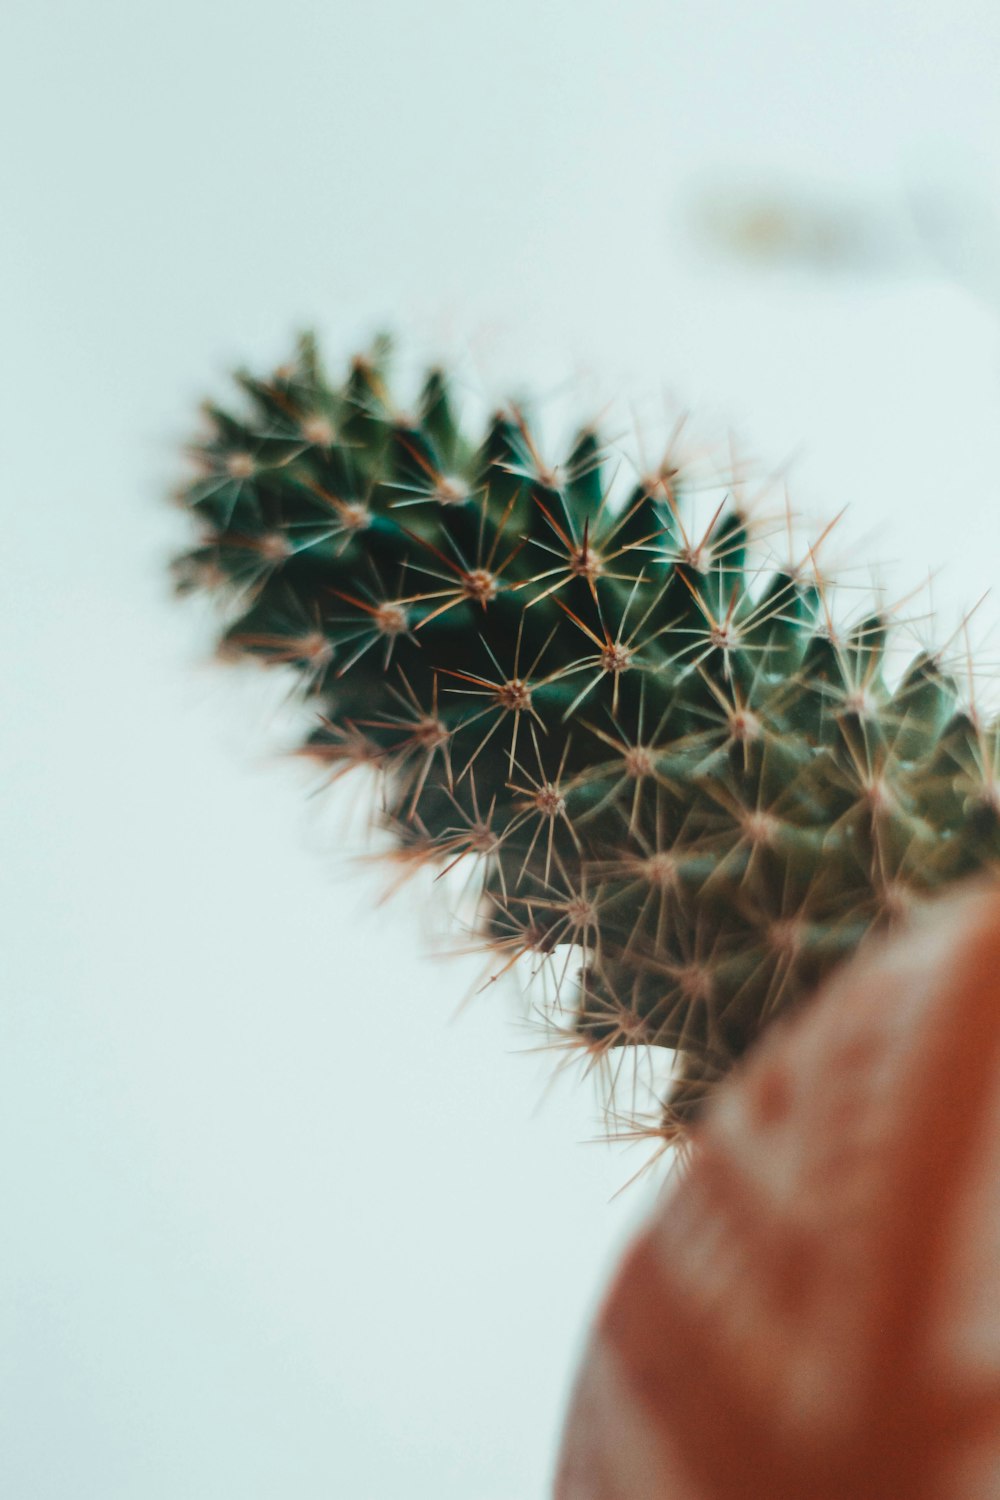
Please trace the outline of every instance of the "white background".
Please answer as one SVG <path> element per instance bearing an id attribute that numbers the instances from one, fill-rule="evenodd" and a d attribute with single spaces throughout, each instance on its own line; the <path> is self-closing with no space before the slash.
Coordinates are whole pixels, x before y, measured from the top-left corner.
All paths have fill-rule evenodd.
<path id="1" fill-rule="evenodd" d="M 782 3 L 406 3 L 22 0 L 0 21 L 0 485 L 4 571 L 0 1057 L 0 1492 L 14 1500 L 534 1500 L 547 1492 L 568 1385 L 596 1299 L 655 1182 L 610 1199 L 643 1157 L 594 1144 L 594 1095 L 568 1076 L 542 1101 L 551 1069 L 511 992 L 482 997 L 450 1021 L 479 964 L 428 957 L 424 890 L 376 908 L 380 877 L 348 863 L 351 786 L 322 809 L 273 751 L 289 737 L 275 683 L 210 666 L 205 612 L 170 600 L 164 562 L 186 533 L 166 503 L 195 405 L 238 360 L 267 367 L 303 325 L 317 326 L 333 364 L 380 325 L 400 332 L 406 357 L 471 352 L 487 393 L 573 378 L 588 408 L 621 390 L 655 410 L 666 388 L 719 427 L 733 420 L 768 464 L 792 454 L 795 499 L 827 516 L 850 504 L 837 541 L 843 563 L 894 562 L 901 592 L 940 567 L 933 589 L 942 637 L 991 580 L 1000 541 L 1000 251 L 991 220 L 1000 198 L 1000 11 L 986 0 Z M 698 236 L 698 203 L 717 186 L 753 195 L 761 187 L 863 227 L 858 244 L 826 265 L 805 252 L 752 262 Z"/>

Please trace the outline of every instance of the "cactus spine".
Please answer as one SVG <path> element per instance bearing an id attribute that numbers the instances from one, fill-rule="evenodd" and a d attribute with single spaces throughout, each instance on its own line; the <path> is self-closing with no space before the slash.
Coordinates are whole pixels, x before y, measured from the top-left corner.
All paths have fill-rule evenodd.
<path id="1" fill-rule="evenodd" d="M 559 1031 L 601 1062 L 636 1043 L 675 1049 L 679 1063 L 662 1133 L 679 1131 L 771 1018 L 799 1004 L 865 936 L 929 895 L 1000 857 L 997 733 L 961 697 L 940 656 L 922 650 L 892 687 L 884 675 L 889 620 L 874 606 L 848 627 L 835 624 L 821 579 L 809 568 L 761 567 L 749 516 L 729 502 L 701 537 L 693 534 L 685 500 L 692 477 L 669 457 L 622 500 L 610 501 L 601 439 L 585 428 L 558 469 L 542 462 L 527 418 L 517 407 L 497 412 L 477 442 L 461 431 L 442 371 L 429 372 L 415 416 L 395 411 L 385 385 L 386 345 L 354 361 L 342 385 L 330 384 L 307 337 L 293 362 L 266 379 L 240 373 L 242 415 L 210 407 L 211 434 L 194 448 L 201 473 L 182 495 L 202 531 L 198 545 L 175 563 L 179 588 L 217 588 L 231 601 L 223 652 L 294 666 L 318 715 L 303 751 L 338 774 L 357 766 L 376 768 L 382 783 L 381 815 L 403 853 L 447 867 L 465 859 L 478 872 L 477 933 L 506 960 L 525 953 L 555 956 L 568 977 L 552 1010 Z"/>

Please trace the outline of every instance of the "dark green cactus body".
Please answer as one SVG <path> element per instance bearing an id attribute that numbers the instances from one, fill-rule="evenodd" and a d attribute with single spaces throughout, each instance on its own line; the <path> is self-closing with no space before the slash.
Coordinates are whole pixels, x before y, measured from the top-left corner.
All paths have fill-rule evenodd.
<path id="1" fill-rule="evenodd" d="M 996 732 L 959 704 L 955 684 L 933 655 L 920 654 L 892 690 L 883 677 L 886 623 L 878 613 L 843 631 L 831 624 L 821 584 L 798 570 L 762 574 L 749 560 L 750 526 L 738 506 L 726 508 L 697 542 L 685 517 L 685 474 L 667 463 L 618 503 L 609 503 L 599 437 L 585 429 L 558 471 L 541 462 L 527 422 L 517 409 L 497 414 L 477 446 L 460 432 L 441 372 L 429 374 L 416 416 L 394 413 L 383 383 L 384 348 L 355 362 L 344 385 L 331 388 L 307 339 L 294 362 L 265 381 L 241 376 L 246 416 L 209 409 L 213 433 L 195 449 L 203 472 L 183 495 L 205 535 L 177 565 L 180 587 L 213 586 L 227 591 L 238 614 L 224 635 L 223 649 L 297 667 L 319 714 L 306 751 L 338 772 L 363 764 L 381 773 L 384 817 L 404 851 L 447 865 L 466 858 L 481 875 L 478 932 L 503 955 L 579 950 L 554 1021 L 599 1059 L 630 1043 L 675 1048 L 682 1062 L 667 1112 L 670 1129 L 692 1117 L 705 1090 L 733 1064 L 771 1018 L 799 1003 L 869 933 L 929 893 L 1000 857 Z"/>

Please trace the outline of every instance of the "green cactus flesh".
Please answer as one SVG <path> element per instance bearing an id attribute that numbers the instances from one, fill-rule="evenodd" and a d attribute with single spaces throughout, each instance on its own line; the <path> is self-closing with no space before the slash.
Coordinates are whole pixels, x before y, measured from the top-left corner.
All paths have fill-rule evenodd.
<path id="1" fill-rule="evenodd" d="M 211 433 L 194 448 L 200 475 L 182 496 L 203 532 L 197 547 L 175 562 L 179 588 L 218 588 L 230 604 L 223 652 L 294 666 L 317 716 L 304 750 L 335 773 L 366 765 L 380 775 L 380 815 L 401 857 L 476 870 L 476 935 L 505 962 L 525 953 L 555 961 L 567 977 L 550 1009 L 558 1032 L 612 1069 L 630 1044 L 673 1049 L 676 1073 L 660 1132 L 678 1132 L 772 1018 L 799 1004 L 872 929 L 999 855 L 996 733 L 961 696 L 939 656 L 924 649 L 887 684 L 887 618 L 874 606 L 848 627 L 834 624 L 815 570 L 759 563 L 745 510 L 730 500 L 698 541 L 692 539 L 685 470 L 668 461 L 612 502 L 603 447 L 594 429 L 583 430 L 558 470 L 544 466 L 523 411 L 499 411 L 477 444 L 460 430 L 443 373 L 431 371 L 413 416 L 394 410 L 384 385 L 384 345 L 354 362 L 339 388 L 324 378 L 312 340 L 302 339 L 295 361 L 264 380 L 241 374 L 244 416 L 209 407 Z"/>

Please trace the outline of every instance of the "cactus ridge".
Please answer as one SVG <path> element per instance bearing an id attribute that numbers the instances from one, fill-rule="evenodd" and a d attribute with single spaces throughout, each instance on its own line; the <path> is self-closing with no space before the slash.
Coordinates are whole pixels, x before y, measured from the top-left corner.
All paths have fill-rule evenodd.
<path id="1" fill-rule="evenodd" d="M 613 494 L 600 435 L 584 427 L 558 469 L 543 462 L 527 416 L 516 406 L 495 413 L 478 443 L 462 432 L 443 371 L 428 373 L 415 415 L 395 410 L 385 385 L 386 341 L 354 360 L 341 386 L 327 381 L 311 337 L 268 380 L 241 372 L 242 415 L 208 406 L 210 433 L 191 448 L 200 472 L 182 494 L 202 533 L 198 545 L 174 562 L 178 589 L 213 588 L 229 602 L 222 655 L 293 666 L 318 719 L 301 750 L 336 776 L 363 765 L 379 772 L 381 818 L 403 860 L 474 870 L 476 934 L 505 968 L 529 953 L 564 976 L 547 1014 L 558 1035 L 615 1079 L 628 1046 L 672 1048 L 676 1075 L 658 1132 L 670 1138 L 695 1117 L 704 1097 L 775 1016 L 797 1006 L 870 931 L 1000 855 L 997 731 L 962 696 L 940 653 L 922 649 L 895 682 L 887 680 L 888 613 L 873 605 L 849 627 L 834 621 L 828 591 L 813 566 L 762 565 L 747 508 L 729 499 L 698 538 L 688 517 L 696 475 L 670 453 L 622 499 Z"/>

